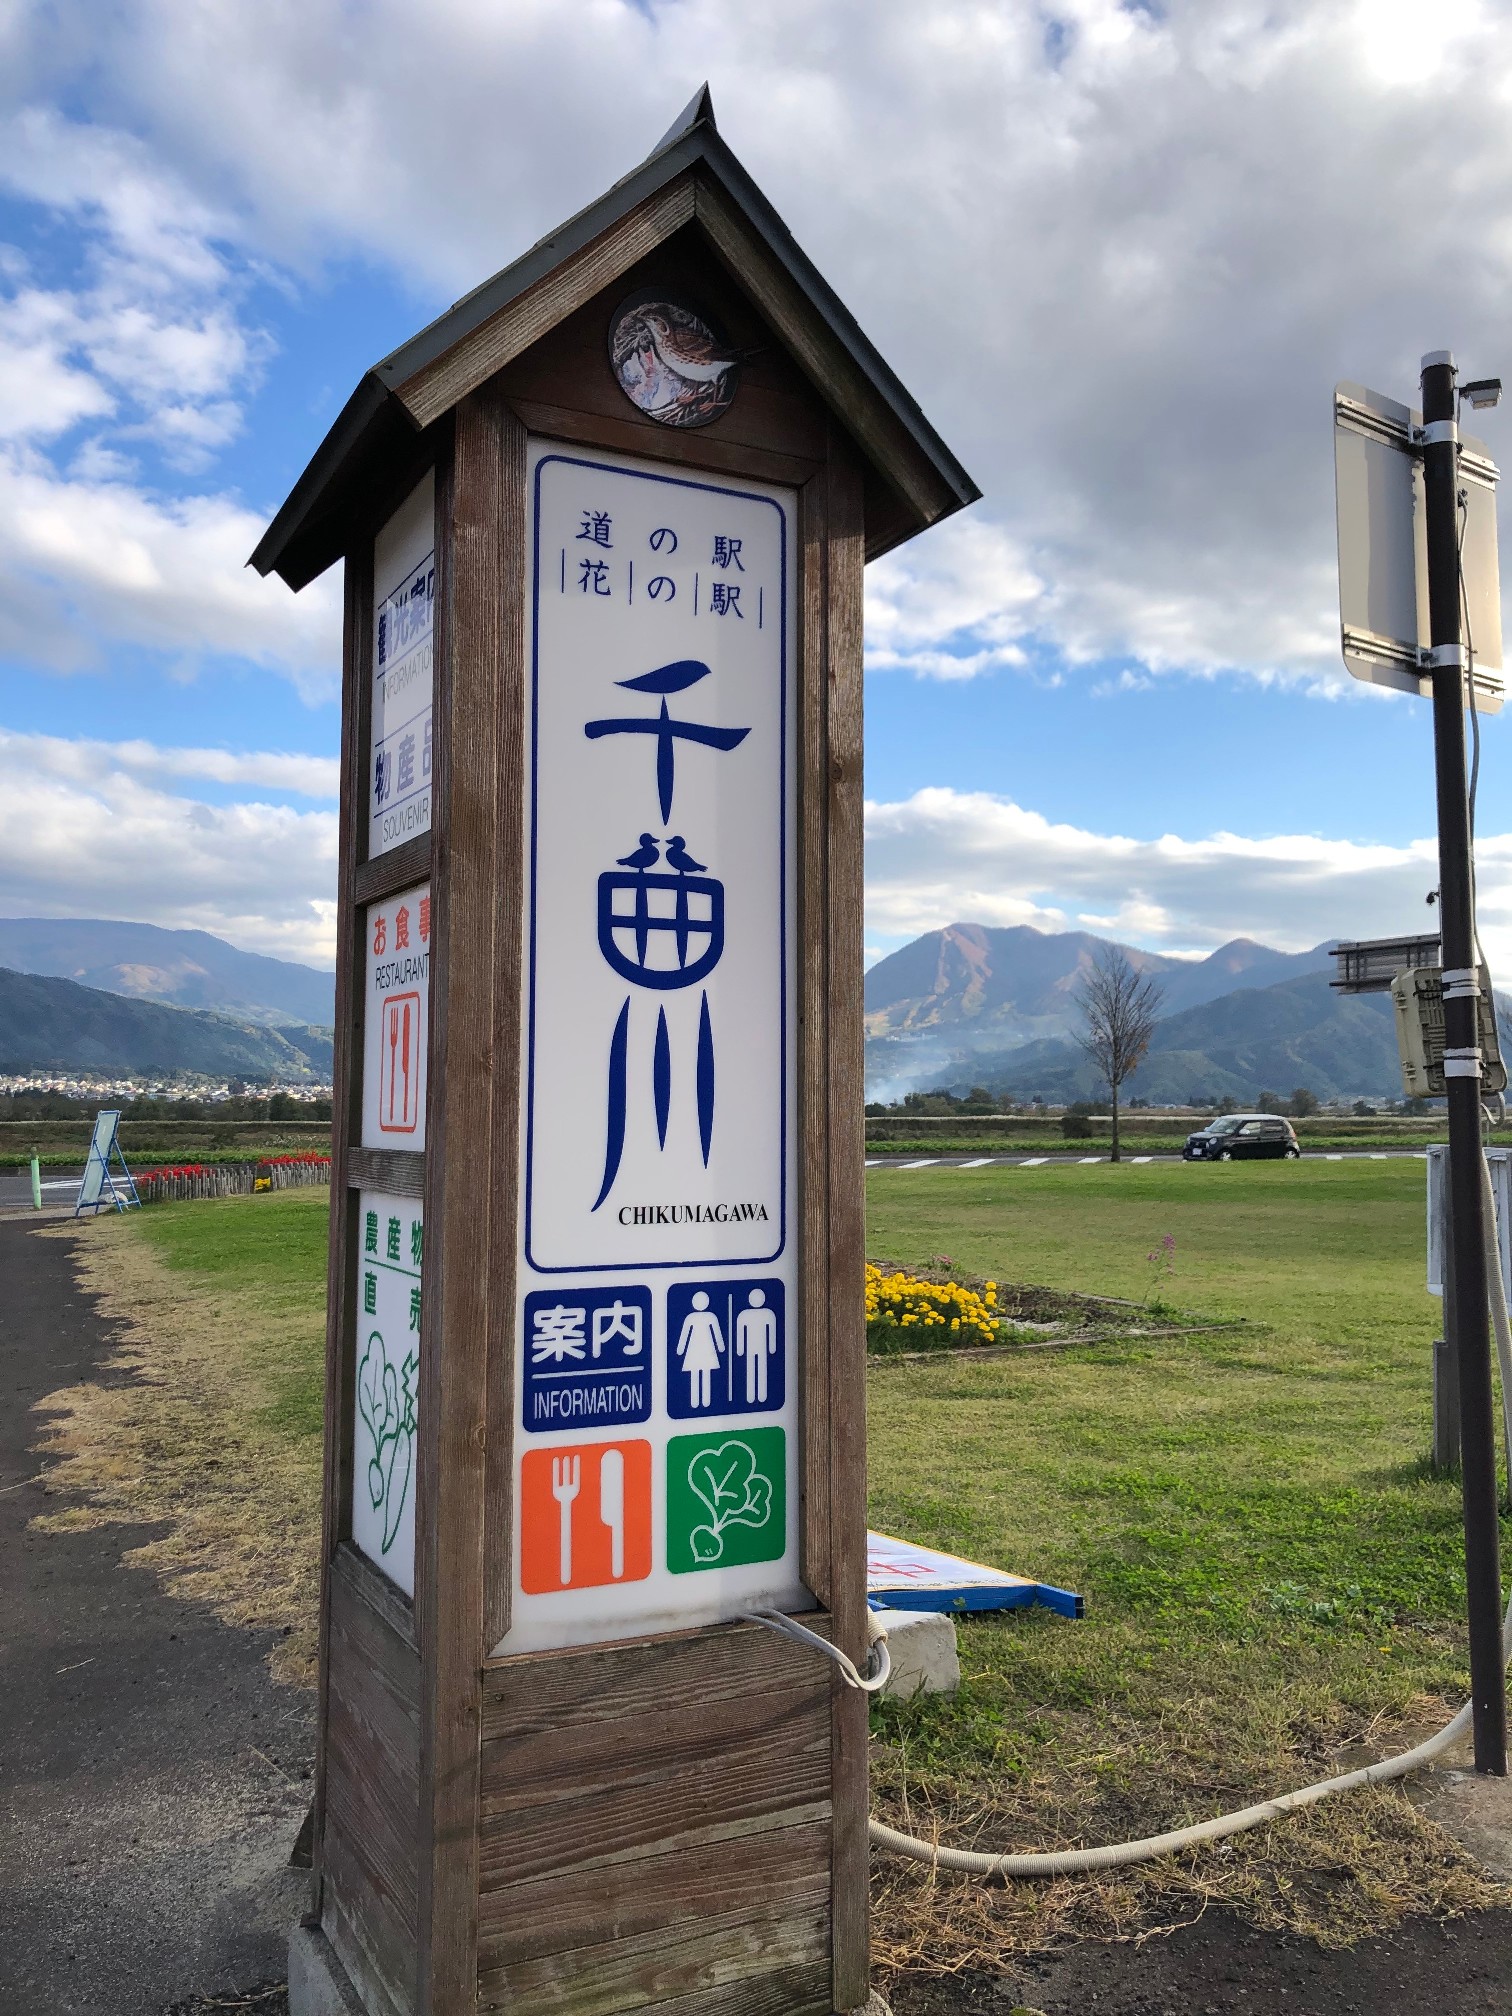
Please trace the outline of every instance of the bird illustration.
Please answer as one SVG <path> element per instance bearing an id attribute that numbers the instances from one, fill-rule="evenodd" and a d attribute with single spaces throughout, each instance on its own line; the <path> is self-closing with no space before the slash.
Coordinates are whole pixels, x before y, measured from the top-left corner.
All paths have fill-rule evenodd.
<path id="1" fill-rule="evenodd" d="M 620 857 L 617 865 L 640 871 L 645 871 L 656 865 L 660 857 L 659 844 L 650 832 L 641 832 L 639 846 L 625 857 Z"/>
<path id="2" fill-rule="evenodd" d="M 738 360 L 734 355 L 722 354 L 708 331 L 697 324 L 676 325 L 666 316 L 648 308 L 640 317 L 647 341 L 662 366 L 691 384 L 715 384 Z"/>
<path id="3" fill-rule="evenodd" d="M 702 871 L 706 864 L 700 863 L 687 852 L 682 834 L 673 835 L 665 856 L 666 864 L 680 874 L 698 873 Z"/>

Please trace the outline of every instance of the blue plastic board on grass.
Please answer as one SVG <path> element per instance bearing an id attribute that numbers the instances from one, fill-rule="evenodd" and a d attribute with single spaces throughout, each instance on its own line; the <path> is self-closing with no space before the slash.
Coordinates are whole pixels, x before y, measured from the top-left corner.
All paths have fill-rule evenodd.
<path id="1" fill-rule="evenodd" d="M 1040 1605 L 1072 1618 L 1083 1616 L 1084 1600 L 1079 1594 L 961 1559 L 939 1551 L 874 1532 L 868 1534 L 868 1600 L 871 1607 L 954 1613 L 997 1610 Z"/>

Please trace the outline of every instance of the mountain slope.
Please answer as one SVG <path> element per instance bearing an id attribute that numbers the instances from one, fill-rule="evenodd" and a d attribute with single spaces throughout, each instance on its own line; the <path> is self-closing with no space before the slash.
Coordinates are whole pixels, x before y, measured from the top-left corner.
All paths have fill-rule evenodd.
<path id="1" fill-rule="evenodd" d="M 245 952 L 202 930 L 173 930 L 124 920 L 0 919 L 0 966 L 19 972 L 63 978 L 127 997 L 225 1013 L 245 1022 L 326 1026 L 334 1020 L 334 976 L 302 964 Z"/>
<path id="2" fill-rule="evenodd" d="M 1268 987 L 1245 987 L 1160 1020 L 1146 1061 L 1127 1083 L 1124 1094 L 1163 1104 L 1224 1097 L 1250 1103 L 1266 1088 L 1284 1095 L 1303 1085 L 1320 1097 L 1400 1096 L 1400 1071 L 1390 999 L 1385 995 L 1347 996 L 1332 991 L 1325 974 L 1304 974 Z M 994 1056 L 976 1053 L 946 1080 L 963 1090 L 969 1081 L 1026 1098 L 1041 1094 L 1052 1101 L 1095 1096 L 1106 1089 L 1077 1043 L 1058 1038 L 1014 1047 Z"/>
<path id="3" fill-rule="evenodd" d="M 864 996 L 867 1032 L 872 1038 L 927 1036 L 933 1044 L 943 1039 L 969 1050 L 1002 1049 L 1038 1038 L 1069 1034 L 1077 1024 L 1076 988 L 1095 958 L 1113 942 L 1085 932 L 1045 933 L 1028 926 L 999 928 L 957 923 L 926 934 L 877 963 L 865 976 Z M 1290 955 L 1238 938 L 1199 961 L 1182 960 L 1128 946 L 1116 946 L 1137 970 L 1158 979 L 1169 1014 L 1193 1007 L 1238 988 L 1266 987 L 1305 972 L 1322 972 L 1328 964 L 1324 949 Z"/>
<path id="4" fill-rule="evenodd" d="M 0 969 L 0 1072 L 38 1071 L 173 1074 L 182 1072 L 214 1077 L 277 1078 L 286 1082 L 329 1081 L 332 1067 L 332 1031 L 295 1025 L 278 1028 L 249 1026 L 221 1016 L 131 999 L 61 979 Z"/>

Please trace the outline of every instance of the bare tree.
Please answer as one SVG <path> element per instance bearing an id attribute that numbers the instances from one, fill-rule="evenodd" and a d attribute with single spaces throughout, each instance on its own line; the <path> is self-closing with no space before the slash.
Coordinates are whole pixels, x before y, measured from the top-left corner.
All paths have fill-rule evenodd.
<path id="1" fill-rule="evenodd" d="M 1119 1117 L 1121 1087 L 1146 1056 L 1163 1001 L 1163 989 L 1153 975 L 1140 975 L 1119 949 L 1109 946 L 1098 953 L 1077 988 L 1075 998 L 1087 1025 L 1077 1039 L 1109 1086 L 1112 1105 L 1111 1160 L 1120 1160 Z"/>

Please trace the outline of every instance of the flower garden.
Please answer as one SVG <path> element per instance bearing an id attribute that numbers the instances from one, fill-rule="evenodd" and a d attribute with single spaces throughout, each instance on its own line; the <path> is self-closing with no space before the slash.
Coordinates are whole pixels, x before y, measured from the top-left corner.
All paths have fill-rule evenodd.
<path id="1" fill-rule="evenodd" d="M 865 1282 L 865 1311 L 868 1348 L 874 1352 L 959 1348 L 974 1345 L 991 1345 L 1006 1341 L 1003 1316 L 998 1307 L 998 1283 L 988 1280 L 979 1289 L 954 1281 L 937 1282 L 900 1269 L 889 1271 L 868 1261 Z"/>

